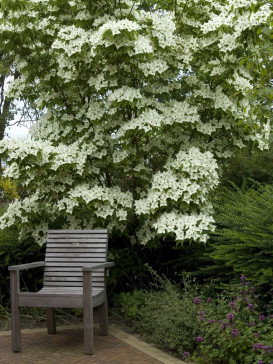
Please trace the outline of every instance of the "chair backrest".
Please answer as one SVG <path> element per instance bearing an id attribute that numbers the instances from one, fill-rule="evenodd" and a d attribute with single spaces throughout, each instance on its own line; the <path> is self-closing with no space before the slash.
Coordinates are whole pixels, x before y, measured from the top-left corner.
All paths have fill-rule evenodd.
<path id="1" fill-rule="evenodd" d="M 44 282 L 44 287 L 64 287 L 76 289 L 82 289 L 82 271 L 81 267 L 85 264 L 106 262 L 107 258 L 108 240 L 108 230 L 49 230 L 48 235 L 45 259 Z M 93 281 L 92 287 L 95 289 L 103 289 L 104 287 L 105 279 L 104 270 L 99 270 L 92 273 Z"/>

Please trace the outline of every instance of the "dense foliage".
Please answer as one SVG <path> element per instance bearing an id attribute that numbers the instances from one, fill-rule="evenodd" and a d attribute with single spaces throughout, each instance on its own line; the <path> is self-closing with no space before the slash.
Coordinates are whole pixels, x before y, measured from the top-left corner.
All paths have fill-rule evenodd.
<path id="1" fill-rule="evenodd" d="M 203 242 L 208 240 L 207 230 L 213 229 L 214 223 L 209 195 L 218 184 L 219 177 L 218 162 L 245 145 L 253 144 L 266 149 L 270 128 L 270 109 L 267 102 L 271 97 L 270 84 L 271 75 L 266 68 L 271 64 L 270 37 L 272 10 L 270 3 L 256 0 L 225 1 L 197 0 L 157 1 L 104 1 L 2 0 L 0 13 L 0 41 L 5 52 L 12 58 L 21 76 L 9 88 L 9 95 L 26 100 L 46 112 L 33 131 L 31 140 L 2 142 L 0 147 L 2 155 L 9 159 L 5 175 L 16 180 L 29 192 L 23 200 L 14 201 L 2 217 L 0 229 L 21 223 L 21 237 L 31 235 L 42 243 L 49 224 L 75 228 L 108 227 L 112 233 L 126 236 L 133 242 L 158 242 L 163 237 L 171 237 L 179 243 L 185 240 Z"/>
<path id="2" fill-rule="evenodd" d="M 14 228 L 3 231 L 0 231 L 0 303 L 7 307 L 10 300 L 10 280 L 8 266 L 44 260 L 44 248 L 39 246 L 35 241 L 29 241 L 19 242 L 19 234 L 18 229 Z M 21 275 L 21 290 L 37 291 L 41 287 L 43 276 L 43 271 L 40 269 L 32 269 L 27 271 L 23 271 Z"/>
<path id="3" fill-rule="evenodd" d="M 267 307 L 262 306 L 255 288 L 246 280 L 245 276 L 241 276 L 240 283 L 216 296 L 210 297 L 204 295 L 197 285 L 192 283 L 188 280 L 184 280 L 184 289 L 179 289 L 166 279 L 160 279 L 156 289 L 145 291 L 135 291 L 130 294 L 121 294 L 116 300 L 117 306 L 133 324 L 143 337 L 162 348 L 175 354 L 187 361 L 192 359 L 195 363 L 206 364 L 251 364 L 255 363 L 270 364 L 273 360 L 273 319 L 272 315 L 273 305 L 273 298 Z"/>
<path id="4" fill-rule="evenodd" d="M 241 150 L 237 153 L 231 158 L 223 163 L 222 168 L 223 174 L 222 172 L 221 184 L 227 187 L 231 187 L 230 181 L 240 188 L 246 189 L 246 187 L 251 187 L 253 184 L 253 180 L 263 185 L 268 184 L 273 184 L 273 146 L 271 141 L 268 150 L 264 151 L 254 151 L 249 148 Z"/>
<path id="5" fill-rule="evenodd" d="M 259 307 L 260 301 L 254 286 L 246 280 L 246 276 L 241 276 L 241 282 L 233 287 L 230 291 L 223 291 L 215 301 L 209 299 L 204 303 L 196 298 L 195 303 L 200 308 L 198 313 L 200 325 L 199 333 L 196 339 L 197 346 L 193 358 L 197 363 L 204 364 L 232 364 L 241 363 L 248 364 L 257 363 L 264 364 L 271 363 L 273 359 L 273 330 L 273 318 L 271 314 L 273 309 L 272 305 L 273 301 L 271 296 L 270 305 Z"/>
<path id="6" fill-rule="evenodd" d="M 265 186 L 255 186 L 244 191 L 237 189 L 222 189 L 215 199 L 215 208 L 217 215 L 218 228 L 214 238 L 214 250 L 211 256 L 219 265 L 223 265 L 231 267 L 238 274 L 245 274 L 253 281 L 259 282 L 260 284 L 273 282 L 273 245 L 272 241 L 273 231 L 273 213 L 272 209 L 273 203 L 273 185 L 267 185 Z"/>

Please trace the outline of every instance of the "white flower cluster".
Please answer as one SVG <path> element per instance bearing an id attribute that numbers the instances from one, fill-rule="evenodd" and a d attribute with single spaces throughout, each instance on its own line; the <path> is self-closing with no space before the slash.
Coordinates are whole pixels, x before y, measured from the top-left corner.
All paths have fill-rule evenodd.
<path id="1" fill-rule="evenodd" d="M 39 223 L 35 226 L 30 226 L 29 221 L 31 216 L 34 216 L 39 219 L 40 216 L 42 222 L 42 215 L 47 209 L 41 211 L 41 206 L 39 203 L 39 197 L 37 193 L 29 197 L 27 197 L 22 201 L 16 200 L 9 204 L 7 209 L 0 219 L 0 230 L 10 226 L 15 225 L 19 223 L 21 224 L 21 230 L 20 232 L 21 238 L 25 237 L 24 235 L 29 233 L 38 243 L 43 244 L 45 241 L 45 235 L 47 231 L 47 224 L 43 222 L 44 223 Z M 55 211 L 54 206 L 51 206 L 50 208 L 52 215 Z"/>
<path id="2" fill-rule="evenodd" d="M 198 113 L 198 110 L 196 106 L 192 105 L 187 101 L 180 102 L 176 101 L 174 101 L 167 103 L 167 104 L 164 111 L 164 123 L 166 124 L 183 123 L 190 123 L 194 124 L 194 123 L 199 121 L 200 117 Z"/>
<path id="3" fill-rule="evenodd" d="M 95 77 L 91 77 L 88 81 L 89 86 L 94 86 L 97 91 L 101 90 L 101 89 L 105 88 L 109 85 L 109 81 L 104 78 L 106 77 L 102 74 L 99 74 L 99 75 Z"/>
<path id="4" fill-rule="evenodd" d="M 113 155 L 113 162 L 117 164 L 123 161 L 130 156 L 129 155 L 129 154 L 127 150 L 122 149 L 122 150 L 115 151 Z"/>
<path id="5" fill-rule="evenodd" d="M 257 0 L 234 0 L 229 2 L 225 5 L 220 7 L 221 11 L 217 13 L 211 14 L 210 20 L 201 26 L 201 29 L 204 34 L 215 31 L 223 25 L 234 29 L 234 34 L 228 37 L 232 44 L 235 44 L 232 39 L 232 37 L 236 38 L 238 36 L 247 28 L 251 28 L 257 25 L 265 22 L 270 16 L 271 12 L 269 3 L 264 3 L 257 11 L 253 12 L 249 11 L 252 4 L 255 6 L 257 5 Z M 228 35 L 222 33 L 226 40 Z M 241 11 L 243 7 L 246 11 Z"/>
<path id="6" fill-rule="evenodd" d="M 49 142 L 43 141 L 38 142 L 26 139 L 24 140 L 14 139 L 12 140 L 2 140 L 0 146 L 0 151 L 8 153 L 10 162 L 11 162 L 10 167 L 6 168 L 5 173 L 7 177 L 12 177 L 15 170 L 20 169 L 20 165 L 24 163 L 26 167 L 31 168 L 34 174 L 33 176 L 28 176 L 25 178 L 25 184 L 29 184 L 26 181 L 31 182 L 39 173 L 39 168 L 43 168 L 44 166 L 49 167 L 51 171 L 56 171 L 66 166 L 74 165 L 74 174 L 82 175 L 84 169 L 89 156 L 95 154 L 96 147 L 91 145 L 85 148 L 80 147 L 77 142 L 69 146 L 62 144 L 56 147 L 52 146 Z M 30 156 L 35 157 L 29 162 Z M 34 171 L 37 169 L 36 174 Z"/>
<path id="7" fill-rule="evenodd" d="M 91 120 L 100 120 L 103 116 L 105 113 L 105 107 L 102 102 L 94 101 L 95 102 L 91 102 L 88 108 L 88 110 L 86 114 L 86 117 Z"/>
<path id="8" fill-rule="evenodd" d="M 109 102 L 121 102 L 125 100 L 132 103 L 137 100 L 135 99 L 140 99 L 143 97 L 142 96 L 139 89 L 134 88 L 126 86 L 122 86 L 122 87 L 117 89 L 111 93 L 109 94 L 108 99 Z"/>
<path id="9" fill-rule="evenodd" d="M 101 45 L 103 45 L 107 47 L 113 44 L 118 48 L 119 48 L 125 45 L 134 45 L 134 43 L 124 36 L 118 37 L 113 37 L 120 34 L 125 32 L 124 31 L 128 32 L 141 31 L 141 26 L 135 22 L 127 19 L 122 19 L 120 20 L 110 20 L 105 23 L 99 27 L 96 31 L 92 32 L 89 36 L 89 42 L 91 46 L 91 56 L 95 56 L 95 49 Z M 112 37 L 105 36 L 109 31 L 112 35 Z"/>
<path id="10" fill-rule="evenodd" d="M 182 38 L 177 38 L 176 41 L 176 47 L 178 51 L 178 53 L 177 58 L 183 62 L 184 64 L 189 66 L 194 56 L 196 51 L 200 48 L 200 40 L 198 40 L 194 37 L 192 35 L 184 34 L 186 35 Z M 183 67 L 180 68 L 183 69 Z"/>
<path id="11" fill-rule="evenodd" d="M 166 61 L 161 59 L 154 59 L 150 62 L 140 63 L 138 67 L 142 70 L 145 76 L 154 75 L 158 74 L 157 73 L 161 74 L 168 69 L 168 65 Z"/>
<path id="12" fill-rule="evenodd" d="M 153 213 L 161 207 L 168 206 L 171 200 L 177 202 L 181 199 L 187 206 L 191 203 L 201 206 L 207 199 L 208 192 L 216 186 L 218 182 L 217 163 L 210 152 L 201 153 L 197 148 L 192 148 L 188 151 L 181 150 L 177 155 L 175 159 L 170 159 L 167 164 L 165 172 L 159 172 L 154 175 L 151 187 L 146 196 L 139 200 L 135 201 L 136 211 L 137 214 L 146 214 Z"/>
<path id="13" fill-rule="evenodd" d="M 206 242 L 206 230 L 213 229 L 212 211 L 209 207 L 209 193 L 218 183 L 217 157 L 227 157 L 250 141 L 256 141 L 260 148 L 266 148 L 271 128 L 264 115 L 257 119 L 252 109 L 262 104 L 253 105 L 248 96 L 256 89 L 256 84 L 262 85 L 259 75 L 240 62 L 240 58 L 263 60 L 263 54 L 258 52 L 263 33 L 257 35 L 257 28 L 266 24 L 271 30 L 268 18 L 273 11 L 266 2 L 258 6 L 257 0 L 193 0 L 193 6 L 185 6 L 185 1 L 177 1 L 177 17 L 172 11 L 141 10 L 141 1 L 121 0 L 115 10 L 92 3 L 87 8 L 85 0 L 70 0 L 63 6 L 56 0 L 28 0 L 28 8 L 22 9 L 6 1 L 0 11 L 0 29 L 1 45 L 14 59 L 21 76 L 9 88 L 9 96 L 29 100 L 37 107 L 47 111 L 31 131 L 33 140 L 17 141 L 1 141 L 0 153 L 7 158 L 6 175 L 19 180 L 30 196 L 11 205 L 0 221 L 0 228 L 22 223 L 22 234 L 32 235 L 39 239 L 45 234 L 47 224 L 60 218 L 66 227 L 83 228 L 105 226 L 128 233 L 129 217 L 135 216 L 138 221 L 135 234 L 142 243 L 170 234 L 180 241 L 187 239 Z M 31 41 L 21 42 L 22 34 Z"/>
<path id="14" fill-rule="evenodd" d="M 130 52 L 130 55 L 136 55 L 146 53 L 153 53 L 153 47 L 151 43 L 150 39 L 142 35 L 139 35 L 137 39 L 134 43 L 134 53 Z"/>
<path id="15" fill-rule="evenodd" d="M 124 19 L 120 20 L 110 21 L 102 25 L 103 26 L 99 29 L 99 33 L 102 34 L 104 34 L 107 30 L 111 30 L 111 31 L 113 35 L 120 34 L 122 30 L 125 30 L 129 32 L 136 31 L 141 29 L 141 26 L 135 22 L 127 19 Z"/>
<path id="16" fill-rule="evenodd" d="M 165 125 L 171 125 L 175 123 L 185 123 L 194 124 L 199 123 L 200 119 L 197 108 L 195 106 L 191 106 L 187 101 L 181 102 L 173 101 L 165 104 L 163 108 L 161 107 L 160 103 L 156 103 L 157 108 L 159 108 L 160 112 L 155 109 L 148 109 L 143 111 L 137 118 L 133 118 L 122 126 L 119 130 L 117 134 L 118 138 L 124 136 L 128 130 L 141 129 L 145 132 L 148 132 L 153 129 L 162 127 Z"/>
<path id="17" fill-rule="evenodd" d="M 259 127 L 259 132 L 250 136 L 250 139 L 257 142 L 258 144 L 259 149 L 264 150 L 269 149 L 269 138 L 272 132 L 272 127 L 270 121 L 268 120 L 269 121 L 261 126 L 259 122 L 257 122 L 257 126 Z"/>
<path id="18" fill-rule="evenodd" d="M 88 34 L 84 29 L 71 25 L 73 26 L 62 27 L 59 31 L 57 37 L 57 38 L 53 43 L 51 47 L 54 49 L 58 49 L 63 50 L 69 57 L 75 54 L 76 53 L 80 53 L 83 45 L 88 42 L 89 38 Z"/>
<path id="19" fill-rule="evenodd" d="M 153 225 L 158 234 L 166 235 L 164 234 L 174 233 L 177 241 L 193 240 L 205 243 L 207 242 L 208 236 L 204 231 L 213 231 L 215 228 L 214 223 L 214 219 L 210 216 L 202 213 L 196 214 L 184 214 L 173 212 L 169 213 L 163 213 L 157 220 Z"/>
<path id="20" fill-rule="evenodd" d="M 6 91 L 6 97 L 12 97 L 17 98 L 19 99 L 22 93 L 25 86 L 26 78 L 23 74 L 19 78 L 15 79 L 8 85 L 8 89 Z"/>
<path id="21" fill-rule="evenodd" d="M 234 79 L 229 82 L 234 85 L 235 89 L 238 91 L 247 92 L 252 90 L 253 89 L 253 85 L 249 80 L 248 78 L 240 76 L 238 73 L 238 72 L 235 71 L 234 75 Z"/>
<path id="22" fill-rule="evenodd" d="M 132 202 L 133 202 L 131 194 L 129 192 L 125 193 L 121 191 L 118 187 L 109 188 L 97 186 L 92 187 L 85 183 L 78 185 L 74 188 L 70 190 L 67 196 L 58 201 L 57 206 L 59 211 L 64 210 L 68 214 L 72 214 L 74 207 L 84 204 L 87 205 L 91 203 L 94 210 L 94 214 L 98 217 L 105 219 L 113 216 L 114 212 L 119 221 L 124 221 L 127 217 L 127 211 L 132 208 Z"/>
<path id="23" fill-rule="evenodd" d="M 217 86 L 215 90 L 216 91 L 212 91 L 208 85 L 202 82 L 196 80 L 195 77 L 188 77 L 187 81 L 190 85 L 192 83 L 196 85 L 197 87 L 193 92 L 193 96 L 195 97 L 200 96 L 205 99 L 211 99 L 213 102 L 216 109 L 221 109 L 225 112 L 228 111 L 236 116 L 238 116 L 237 98 L 236 100 L 233 95 L 230 96 L 225 93 L 223 88 L 221 86 Z"/>
<path id="24" fill-rule="evenodd" d="M 216 161 L 212 153 L 208 151 L 206 152 L 201 152 L 197 147 L 192 147 L 187 151 L 181 150 L 176 156 L 174 160 L 169 160 L 169 165 L 176 170 L 180 170 L 185 173 L 190 175 L 191 180 L 204 180 L 211 188 L 215 187 L 218 183 L 219 178 L 217 172 L 218 166 Z"/>
<path id="25" fill-rule="evenodd" d="M 175 38 L 174 34 L 176 27 L 174 20 L 174 14 L 170 13 L 159 13 L 155 12 L 150 14 L 149 14 L 152 20 L 153 24 L 153 26 L 152 35 L 157 38 L 159 43 L 160 47 L 165 48 L 171 46 L 175 46 Z"/>
<path id="26" fill-rule="evenodd" d="M 156 127 L 160 127 L 164 117 L 155 110 L 151 109 L 146 111 L 145 111 L 138 117 L 134 119 L 132 119 L 128 122 L 122 126 L 117 134 L 118 137 L 124 136 L 128 130 L 133 130 L 137 128 L 142 129 L 146 132 L 150 131 L 151 130 Z"/>

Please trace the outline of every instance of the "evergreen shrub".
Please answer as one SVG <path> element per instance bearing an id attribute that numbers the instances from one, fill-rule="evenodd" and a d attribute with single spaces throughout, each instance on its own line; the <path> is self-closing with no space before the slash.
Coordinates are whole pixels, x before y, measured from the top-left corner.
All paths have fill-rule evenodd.
<path id="1" fill-rule="evenodd" d="M 234 271 L 237 276 L 244 274 L 252 281 L 256 282 L 256 284 L 265 284 L 270 285 L 273 281 L 273 185 L 269 185 L 261 186 L 255 183 L 250 189 L 242 190 L 234 186 L 234 189 L 222 187 L 214 198 L 215 216 L 218 227 L 212 239 L 213 251 L 209 254 L 216 265 L 229 267 Z"/>

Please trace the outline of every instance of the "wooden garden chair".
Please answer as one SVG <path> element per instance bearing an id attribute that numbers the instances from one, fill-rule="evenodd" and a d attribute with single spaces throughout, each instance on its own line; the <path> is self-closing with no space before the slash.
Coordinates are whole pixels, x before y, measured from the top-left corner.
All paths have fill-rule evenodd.
<path id="1" fill-rule="evenodd" d="M 108 335 L 108 321 L 106 288 L 105 269 L 113 266 L 114 262 L 107 262 L 108 234 L 107 230 L 51 230 L 48 234 L 46 249 L 45 262 L 38 262 L 13 266 L 9 266 L 11 282 L 11 306 L 12 328 L 12 350 L 19 353 L 21 346 L 20 307 L 46 307 L 47 329 L 49 334 L 56 334 L 56 327 L 54 307 L 67 308 L 83 308 L 84 338 L 84 350 L 85 354 L 93 354 L 93 308 L 98 307 L 100 330 L 101 335 Z M 37 267 L 44 267 L 44 283 L 43 288 L 39 291 L 34 293 L 30 292 L 20 292 L 20 270 Z"/>

